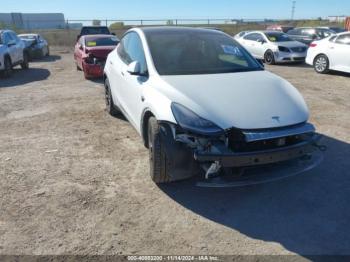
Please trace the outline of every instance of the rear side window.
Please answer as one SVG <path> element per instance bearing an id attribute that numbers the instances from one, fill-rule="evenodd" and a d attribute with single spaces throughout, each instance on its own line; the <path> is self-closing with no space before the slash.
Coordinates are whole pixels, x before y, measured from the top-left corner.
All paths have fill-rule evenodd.
<path id="1" fill-rule="evenodd" d="M 258 40 L 263 38 L 262 37 L 260 34 L 256 33 L 251 33 L 253 34 L 249 34 L 244 37 L 245 40 L 258 41 Z"/>
<path id="2" fill-rule="evenodd" d="M 340 35 L 336 40 L 335 42 L 339 44 L 341 44 L 350 45 L 350 34 L 343 34 L 345 35 Z"/>

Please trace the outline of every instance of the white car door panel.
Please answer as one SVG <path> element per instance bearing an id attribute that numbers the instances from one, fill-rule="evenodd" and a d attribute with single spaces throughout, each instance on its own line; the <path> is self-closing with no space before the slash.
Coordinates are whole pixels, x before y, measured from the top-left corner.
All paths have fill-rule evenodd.
<path id="1" fill-rule="evenodd" d="M 330 68 L 336 70 L 347 72 L 350 72 L 350 58 L 349 60 L 350 54 L 350 34 L 345 34 L 347 35 L 342 35 L 337 38 L 335 42 L 330 42 L 329 45 L 328 49 L 330 64 Z"/>

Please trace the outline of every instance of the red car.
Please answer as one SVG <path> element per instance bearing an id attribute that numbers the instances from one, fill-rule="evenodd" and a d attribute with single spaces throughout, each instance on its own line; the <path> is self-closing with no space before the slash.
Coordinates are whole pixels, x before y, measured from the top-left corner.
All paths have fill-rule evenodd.
<path id="1" fill-rule="evenodd" d="M 78 70 L 82 70 L 86 79 L 98 77 L 102 77 L 104 68 L 105 62 L 109 53 L 114 50 L 119 42 L 119 40 L 116 36 L 112 35 L 86 35 L 80 37 L 75 46 L 74 57 L 76 64 Z"/>

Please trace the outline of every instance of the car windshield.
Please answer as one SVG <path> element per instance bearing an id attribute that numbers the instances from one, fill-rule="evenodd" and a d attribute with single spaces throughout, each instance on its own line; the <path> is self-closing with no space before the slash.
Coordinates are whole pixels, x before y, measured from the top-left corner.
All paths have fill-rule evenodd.
<path id="1" fill-rule="evenodd" d="M 110 34 L 110 32 L 108 28 L 106 27 L 86 27 L 82 29 L 81 34 L 81 35 L 85 35 L 102 34 Z"/>
<path id="2" fill-rule="evenodd" d="M 293 41 L 287 34 L 275 32 L 267 32 L 269 33 L 265 33 L 266 37 L 270 40 L 268 41 L 275 42 L 284 42 Z"/>
<path id="3" fill-rule="evenodd" d="M 102 46 L 116 46 L 119 42 L 118 38 L 114 36 L 109 36 L 111 37 L 89 37 L 85 38 L 85 44 L 87 47 Z"/>
<path id="4" fill-rule="evenodd" d="M 176 30 L 155 30 L 145 32 L 148 43 L 155 67 L 160 75 L 178 75 L 201 74 L 229 73 L 236 72 L 241 72 L 263 70 L 263 67 L 243 48 L 235 41 L 222 33 L 205 31 L 200 30 L 196 31 Z"/>

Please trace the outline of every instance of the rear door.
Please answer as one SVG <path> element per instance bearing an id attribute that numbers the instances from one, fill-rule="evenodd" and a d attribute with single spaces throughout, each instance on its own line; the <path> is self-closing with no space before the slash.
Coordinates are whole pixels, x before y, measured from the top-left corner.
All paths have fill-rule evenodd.
<path id="1" fill-rule="evenodd" d="M 260 45 L 262 44 L 257 41 L 261 38 L 261 35 L 258 33 L 250 33 L 243 37 L 243 45 L 254 57 L 258 57 L 259 56 L 257 51 L 258 45 L 262 46 Z"/>
<path id="2" fill-rule="evenodd" d="M 330 42 L 329 49 L 329 54 L 330 66 L 332 69 L 346 72 L 350 72 L 350 33 L 348 34 L 344 34 L 337 37 L 334 42 Z"/>

